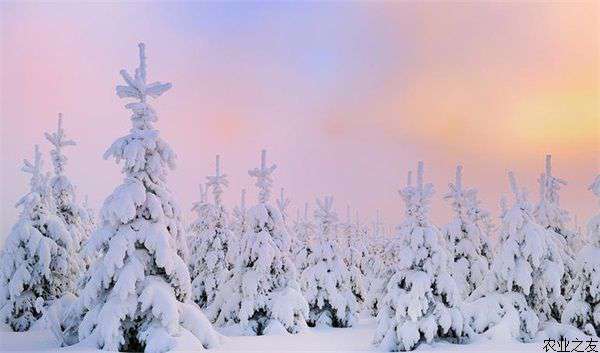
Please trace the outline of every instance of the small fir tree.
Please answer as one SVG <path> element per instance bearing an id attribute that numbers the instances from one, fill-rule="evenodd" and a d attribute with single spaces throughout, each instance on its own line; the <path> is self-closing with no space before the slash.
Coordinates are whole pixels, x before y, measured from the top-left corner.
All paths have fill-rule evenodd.
<path id="1" fill-rule="evenodd" d="M 216 158 L 216 171 L 214 176 L 208 176 L 207 188 L 212 188 L 214 204 L 210 206 L 204 202 L 200 207 L 199 217 L 194 228 L 199 232 L 193 232 L 192 259 L 190 265 L 193 299 L 201 308 L 205 308 L 211 304 L 220 288 L 229 277 L 229 271 L 231 267 L 227 260 L 228 248 L 231 232 L 228 226 L 228 218 L 221 199 L 223 188 L 228 186 L 227 176 L 221 173 L 219 154 Z"/>
<path id="2" fill-rule="evenodd" d="M 597 338 L 600 334 L 600 212 L 591 218 L 588 224 L 588 236 L 589 244 L 578 253 L 577 274 L 576 281 L 577 287 L 572 299 L 567 305 L 562 316 L 562 322 L 571 324 L 581 329 L 587 334 Z M 600 176 L 599 174 L 589 188 L 600 201 Z"/>
<path id="3" fill-rule="evenodd" d="M 350 214 L 350 206 L 347 206 L 346 222 L 341 225 L 340 246 L 344 253 L 344 261 L 350 274 L 351 289 L 359 305 L 365 301 L 366 295 L 366 289 L 364 285 L 365 279 L 365 275 L 364 271 L 366 266 L 366 259 L 368 254 L 368 250 L 365 244 L 366 235 L 359 221 L 358 212 L 356 212 L 356 220 L 352 222 Z"/>
<path id="4" fill-rule="evenodd" d="M 504 313 L 498 316 L 515 317 L 516 337 L 523 341 L 531 341 L 538 331 L 540 323 L 559 315 L 566 303 L 561 293 L 561 279 L 564 273 L 564 267 L 558 245 L 535 220 L 526 192 L 519 188 L 512 172 L 509 172 L 510 187 L 514 197 L 514 202 L 511 208 L 505 207 L 502 217 L 499 248 L 490 270 L 486 276 L 483 283 L 472 295 L 472 299 L 489 297 L 498 299 Z M 481 322 L 480 316 L 490 316 L 485 312 L 478 312 L 471 321 Z M 480 331 L 480 327 L 489 327 L 488 323 L 476 325 L 475 331 Z"/>
<path id="5" fill-rule="evenodd" d="M 430 200 L 433 194 L 433 185 L 423 183 L 423 163 L 419 161 L 416 187 L 410 182 L 400 193 L 406 205 L 406 218 L 399 228 L 399 233 L 392 246 L 398 250 L 396 264 L 392 269 L 394 273 L 387 282 L 385 292 L 380 304 L 377 327 L 374 340 L 381 348 L 393 351 L 403 351 L 412 350 L 424 342 L 431 342 L 435 339 L 444 339 L 452 341 L 460 341 L 464 335 L 463 315 L 459 308 L 460 295 L 456 285 L 448 272 L 449 258 L 441 233 L 428 219 Z"/>
<path id="6" fill-rule="evenodd" d="M 246 189 L 241 190 L 240 202 L 239 206 L 234 207 L 232 221 L 230 226 L 231 232 L 229 241 L 228 252 L 227 256 L 228 262 L 233 268 L 237 259 L 239 255 L 239 244 L 243 234 L 247 231 L 246 210 Z"/>
<path id="7" fill-rule="evenodd" d="M 51 191 L 48 184 L 48 176 L 42 172 L 42 157 L 36 144 L 33 163 L 25 160 L 22 171 L 31 174 L 30 185 L 30 192 L 19 200 L 16 206 L 21 208 L 19 218 L 7 237 L 1 254 L 0 279 L 0 319 L 8 324 L 13 331 L 26 331 L 42 316 L 46 307 L 66 293 L 74 290 L 79 268 L 72 258 L 78 248 L 61 218 L 57 216 Z"/>
<path id="8" fill-rule="evenodd" d="M 579 250 L 582 244 L 580 242 L 580 236 L 567 226 L 571 219 L 569 213 L 565 209 L 561 208 L 559 200 L 559 193 L 561 186 L 568 184 L 564 180 L 553 175 L 552 168 L 551 155 L 546 155 L 545 164 L 545 172 L 541 174 L 538 180 L 540 188 L 540 200 L 534 211 L 534 215 L 538 223 L 545 228 L 553 231 L 560 235 L 568 246 L 575 251 Z"/>
<path id="9" fill-rule="evenodd" d="M 310 244 L 314 237 L 315 231 L 315 226 L 311 219 L 308 216 L 308 203 L 305 203 L 304 208 L 304 212 L 302 218 L 298 217 L 294 227 L 295 238 L 292 244 L 292 257 L 300 273 L 308 266 L 308 257 L 310 254 Z"/>
<path id="10" fill-rule="evenodd" d="M 475 203 L 477 190 L 463 188 L 462 179 L 462 166 L 458 165 L 456 169 L 455 182 L 449 184 L 449 191 L 444 198 L 450 200 L 454 214 L 454 218 L 444 229 L 445 237 L 450 247 L 450 252 L 452 259 L 451 273 L 459 289 L 463 298 L 467 298 L 482 281 L 489 267 L 487 259 L 484 255 L 484 247 L 487 243 L 481 240 L 482 236 L 480 229 L 475 223 L 477 209 Z"/>
<path id="11" fill-rule="evenodd" d="M 372 231 L 369 238 L 368 256 L 366 262 L 367 296 L 365 306 L 369 311 L 372 316 L 376 317 L 378 314 L 380 301 L 385 288 L 385 282 L 389 274 L 387 263 L 387 258 L 390 252 L 385 250 L 385 239 L 383 235 L 384 222 L 381 222 L 379 210 L 376 211 L 376 219 L 373 224 Z"/>
<path id="12" fill-rule="evenodd" d="M 289 256 L 289 236 L 279 210 L 268 203 L 272 181 L 271 175 L 277 166 L 266 166 L 266 151 L 263 150 L 261 156 L 261 167 L 249 171 L 249 175 L 257 178 L 256 185 L 259 189 L 258 205 L 251 208 L 246 212 L 247 229 L 240 242 L 239 255 L 232 271 L 232 277 L 220 290 L 213 304 L 207 309 L 210 315 L 215 318 L 217 324 L 238 324 L 247 335 L 259 335 L 289 332 L 296 333 L 305 328 L 308 309 L 306 301 L 303 297 L 296 279 L 296 269 Z"/>
<path id="13" fill-rule="evenodd" d="M 314 215 L 317 225 L 317 231 L 315 240 L 311 245 L 311 253 L 308 257 L 308 265 L 301 275 L 301 281 L 304 294 L 309 304 L 310 310 L 308 320 L 309 326 L 349 327 L 353 325 L 358 316 L 358 304 L 351 289 L 350 274 L 343 260 L 342 252 L 338 248 L 336 239 L 337 215 L 333 210 L 333 197 L 325 197 L 323 201 L 317 199 L 317 208 Z"/>
<path id="14" fill-rule="evenodd" d="M 568 212 L 561 208 L 559 201 L 559 192 L 561 185 L 566 185 L 565 181 L 553 175 L 552 172 L 551 155 L 546 155 L 545 164 L 545 173 L 541 174 L 538 180 L 540 187 L 540 201 L 534 211 L 534 215 L 538 223 L 547 230 L 549 238 L 551 237 L 560 244 L 559 248 L 564 266 L 565 271 L 561 280 L 561 294 L 569 301 L 574 290 L 574 278 L 576 277 L 575 262 L 575 254 L 582 246 L 581 236 L 567 226 L 571 219 Z M 555 315 L 556 320 L 561 317 Z"/>
<path id="15" fill-rule="evenodd" d="M 52 162 L 54 167 L 54 174 L 50 181 L 50 186 L 57 214 L 63 221 L 72 237 L 77 250 L 75 253 L 71 254 L 70 259 L 81 274 L 89 264 L 90 259 L 81 256 L 80 250 L 87 240 L 92 230 L 92 221 L 85 208 L 79 205 L 76 198 L 76 189 L 69 179 L 64 173 L 67 159 L 63 152 L 63 148 L 77 145 L 74 141 L 67 138 L 62 125 L 62 114 L 59 114 L 57 130 L 54 132 L 45 134 L 46 139 L 50 142 L 53 147 L 50 153 Z"/>

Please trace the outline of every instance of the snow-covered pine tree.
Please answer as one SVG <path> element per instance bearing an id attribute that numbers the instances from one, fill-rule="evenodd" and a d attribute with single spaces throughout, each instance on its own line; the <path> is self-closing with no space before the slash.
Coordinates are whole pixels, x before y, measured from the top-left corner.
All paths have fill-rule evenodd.
<path id="1" fill-rule="evenodd" d="M 277 166 L 266 166 L 266 150 L 261 152 L 261 167 L 249 171 L 250 176 L 257 177 L 256 185 L 259 189 L 258 204 L 246 212 L 247 229 L 240 242 L 239 256 L 232 272 L 232 277 L 220 290 L 214 303 L 208 309 L 212 317 L 216 317 L 216 324 L 237 323 L 246 335 L 257 335 L 283 333 L 297 333 L 306 326 L 306 318 L 308 314 L 308 305 L 303 297 L 296 279 L 296 269 L 290 258 L 289 249 L 289 236 L 279 210 L 268 203 L 273 180 L 271 175 Z"/>
<path id="2" fill-rule="evenodd" d="M 510 187 L 514 197 L 514 204 L 503 211 L 502 222 L 500 229 L 500 244 L 494 260 L 481 286 L 473 292 L 471 299 L 482 298 L 484 302 L 486 297 L 497 298 L 502 308 L 502 313 L 493 316 L 515 318 L 513 334 L 520 340 L 527 341 L 534 339 L 540 323 L 560 314 L 566 302 L 561 294 L 561 279 L 564 273 L 564 267 L 558 245 L 535 220 L 531 204 L 528 202 L 526 192 L 518 187 L 513 173 L 509 172 Z M 468 321 L 477 323 L 474 328 L 476 332 L 491 326 L 485 320 L 481 320 L 480 316 L 490 316 L 489 312 L 474 312 Z"/>
<path id="3" fill-rule="evenodd" d="M 472 212 L 473 220 L 474 225 L 478 228 L 480 250 L 480 254 L 484 256 L 489 264 L 493 261 L 495 241 L 495 228 L 490 212 L 483 208 L 479 199 L 477 193 L 472 193 L 469 198 L 466 199 L 469 208 Z"/>
<path id="4" fill-rule="evenodd" d="M 291 200 L 285 196 L 284 192 L 284 188 L 280 188 L 280 195 L 278 199 L 276 199 L 276 204 L 279 211 L 282 217 L 283 222 L 289 237 L 289 245 L 288 249 L 290 253 L 292 261 L 294 261 L 293 254 L 294 243 L 296 242 L 296 236 L 294 227 L 288 227 L 288 217 L 287 210 L 290 204 L 291 204 Z"/>
<path id="5" fill-rule="evenodd" d="M 246 189 L 242 189 L 240 195 L 240 205 L 235 207 L 234 208 L 233 216 L 234 221 L 232 223 L 232 228 L 236 234 L 241 235 L 245 231 L 246 219 Z"/>
<path id="6" fill-rule="evenodd" d="M 23 172 L 31 174 L 30 192 L 19 200 L 16 206 L 21 208 L 18 221 L 12 228 L 7 238 L 1 255 L 0 280 L 0 318 L 15 331 L 25 331 L 31 328 L 32 324 L 42 316 L 45 308 L 55 300 L 74 289 L 79 269 L 71 259 L 78 249 L 61 218 L 57 216 L 52 194 L 48 184 L 48 176 L 42 172 L 42 156 L 36 144 L 33 163 L 24 160 Z"/>
<path id="7" fill-rule="evenodd" d="M 190 225 L 188 232 L 192 234 L 192 235 L 188 237 L 189 243 L 189 247 L 191 250 L 191 252 L 196 252 L 192 249 L 192 245 L 197 238 L 193 234 L 198 234 L 208 228 L 208 219 L 214 211 L 214 207 L 208 200 L 208 192 L 209 188 L 207 184 L 203 187 L 202 183 L 198 185 L 199 191 L 199 200 L 193 203 L 191 210 L 196 213 L 196 218 Z"/>
<path id="8" fill-rule="evenodd" d="M 209 231 L 213 219 L 214 221 L 215 206 L 208 201 L 208 193 L 209 189 L 208 185 L 198 184 L 199 194 L 199 200 L 193 203 L 192 206 L 191 211 L 195 213 L 195 218 L 189 225 L 187 231 L 187 246 L 190 252 L 188 262 L 191 278 L 195 278 L 194 272 L 195 264 L 202 260 L 199 257 L 200 252 L 197 246 L 201 245 L 201 235 Z"/>
<path id="9" fill-rule="evenodd" d="M 294 233 L 295 237 L 292 243 L 292 257 L 300 273 L 305 269 L 308 264 L 308 256 L 310 253 L 310 247 L 309 245 L 313 240 L 315 232 L 315 226 L 312 221 L 308 216 L 308 203 L 305 203 L 303 216 L 296 221 Z"/>
<path id="10" fill-rule="evenodd" d="M 193 232 L 192 259 L 190 266 L 190 273 L 192 281 L 192 298 L 201 308 L 205 308 L 211 304 L 220 288 L 228 279 L 231 266 L 227 261 L 228 245 L 231 234 L 228 224 L 228 215 L 222 204 L 222 198 L 223 188 L 228 186 L 227 174 L 221 174 L 220 161 L 220 156 L 217 154 L 215 175 L 207 177 L 207 187 L 212 189 L 214 205 L 202 205 L 203 209 L 206 213 L 204 218 L 197 221 L 202 226 L 196 228 L 199 232 Z"/>
<path id="11" fill-rule="evenodd" d="M 423 184 L 423 162 L 418 163 L 417 185 L 413 186 L 409 179 L 409 184 L 399 192 L 406 205 L 406 218 L 399 228 L 399 234 L 394 240 L 393 248 L 398 250 L 395 266 L 392 268 L 393 274 L 387 282 L 385 294 L 381 301 L 374 342 L 382 348 L 392 351 L 414 350 L 421 342 L 430 342 L 436 339 L 445 339 L 459 342 L 464 336 L 462 312 L 459 308 L 460 294 L 455 283 L 448 272 L 449 258 L 441 232 L 428 219 L 430 200 L 434 192 L 432 184 Z"/>
<path id="12" fill-rule="evenodd" d="M 576 276 L 575 269 L 575 253 L 580 250 L 583 244 L 581 236 L 567 226 L 571 219 L 568 212 L 560 207 L 559 200 L 559 192 L 561 185 L 566 185 L 565 181 L 553 175 L 552 172 L 551 155 L 546 155 L 545 164 L 545 173 L 541 174 L 538 180 L 540 187 L 540 201 L 534 211 L 534 215 L 538 223 L 548 231 L 550 237 L 551 237 L 560 244 L 559 248 L 564 266 L 565 271 L 561 280 L 561 293 L 568 301 L 575 290 L 573 281 Z M 560 319 L 560 316 L 555 316 L 556 320 Z"/>
<path id="13" fill-rule="evenodd" d="M 372 231 L 369 238 L 368 255 L 366 262 L 366 271 L 367 293 L 365 307 L 369 309 L 370 314 L 375 317 L 379 314 L 379 303 L 385 287 L 384 283 L 388 274 L 387 259 L 387 253 L 385 250 L 383 231 L 383 223 L 381 222 L 379 209 L 376 212 L 376 219 L 373 224 Z"/>
<path id="14" fill-rule="evenodd" d="M 355 242 L 353 251 L 356 256 L 353 262 L 358 265 L 363 275 L 363 285 L 366 285 L 366 272 L 367 262 L 369 251 L 367 243 L 364 239 L 368 239 L 369 235 L 368 228 L 366 225 L 361 224 L 359 213 L 357 210 L 355 213 L 355 224 L 354 233 L 353 237 Z"/>
<path id="15" fill-rule="evenodd" d="M 235 265 L 236 260 L 239 254 L 239 244 L 243 234 L 245 233 L 247 228 L 246 215 L 246 199 L 245 201 L 246 189 L 241 189 L 240 204 L 241 205 L 234 207 L 232 220 L 230 226 L 231 232 L 229 242 L 227 258 L 229 263 Z"/>
<path id="16" fill-rule="evenodd" d="M 148 102 L 148 97 L 157 98 L 172 87 L 170 83 L 147 83 L 145 47 L 141 42 L 139 48 L 140 63 L 133 77 L 124 69 L 120 73 L 127 85 L 118 85 L 115 90 L 120 98 L 133 98 L 137 100 L 124 106 L 132 111 L 132 128 L 128 134 L 116 140 L 104 154 L 105 158 L 114 157 L 118 163 L 123 161 L 124 182 L 107 197 L 102 207 L 100 228 L 91 236 L 87 246 L 92 250 L 101 251 L 100 257 L 90 268 L 90 276 L 64 325 L 65 343 L 70 344 L 82 339 L 103 350 L 164 352 L 177 346 L 177 337 L 195 338 L 197 346 L 212 347 L 218 344 L 218 335 L 198 307 L 189 300 L 191 293 L 190 277 L 186 264 L 177 251 L 181 230 L 178 208 L 167 186 L 167 170 L 174 167 L 175 154 L 152 124 L 158 120 L 155 112 Z"/>
<path id="17" fill-rule="evenodd" d="M 62 125 L 62 114 L 59 113 L 57 130 L 52 133 L 45 133 L 46 139 L 50 142 L 53 147 L 50 153 L 54 169 L 54 174 L 50 181 L 50 186 L 53 198 L 56 208 L 56 214 L 62 219 L 73 239 L 76 248 L 76 252 L 72 253 L 69 258 L 73 262 L 73 266 L 81 273 L 87 268 L 90 259 L 82 255 L 80 250 L 89 237 L 93 230 L 90 217 L 87 214 L 87 210 L 78 204 L 76 196 L 76 189 L 69 179 L 64 173 L 67 159 L 63 152 L 63 148 L 77 145 L 74 141 L 67 138 Z"/>
<path id="18" fill-rule="evenodd" d="M 309 305 L 310 312 L 307 321 L 310 326 L 350 327 L 354 324 L 358 316 L 358 304 L 351 289 L 350 274 L 344 262 L 342 253 L 338 247 L 336 238 L 337 216 L 333 209 L 333 199 L 330 195 L 322 200 L 317 199 L 317 208 L 314 215 L 317 226 L 317 230 L 314 241 L 310 244 L 311 252 L 308 258 L 308 265 L 301 275 L 302 288 Z"/>
<path id="19" fill-rule="evenodd" d="M 380 215 L 380 211 L 378 208 L 376 211 L 376 216 L 375 220 L 372 225 L 371 240 L 369 244 L 371 249 L 369 250 L 373 254 L 383 254 L 385 246 L 385 225 L 381 219 Z M 385 256 L 381 256 L 383 261 Z"/>
<path id="20" fill-rule="evenodd" d="M 468 297 L 476 287 L 480 284 L 489 268 L 489 264 L 484 254 L 486 242 L 480 239 L 486 235 L 481 234 L 480 228 L 475 224 L 476 212 L 479 210 L 473 206 L 478 206 L 471 201 L 476 199 L 477 190 L 473 189 L 464 188 L 462 181 L 462 166 L 456 166 L 455 182 L 449 184 L 449 191 L 443 198 L 450 200 L 454 214 L 454 219 L 445 227 L 444 232 L 446 240 L 450 248 L 450 254 L 452 258 L 451 273 L 459 289 L 463 298 Z"/>
<path id="21" fill-rule="evenodd" d="M 294 220 L 291 228 L 293 236 L 291 241 L 290 250 L 292 260 L 296 263 L 297 270 L 300 270 L 300 266 L 296 262 L 296 252 L 301 245 L 301 241 L 298 234 L 301 230 L 301 225 L 302 221 L 300 208 L 296 208 L 296 216 Z"/>
<path id="22" fill-rule="evenodd" d="M 356 220 L 353 222 L 350 215 L 350 205 L 347 206 L 346 222 L 340 225 L 341 233 L 339 237 L 340 241 L 340 247 L 344 254 L 344 261 L 348 269 L 350 276 L 351 289 L 359 305 L 365 301 L 367 293 L 364 284 L 364 279 L 365 275 L 364 271 L 368 250 L 365 244 L 366 235 L 363 231 L 358 215 L 358 210 L 356 213 Z"/>
<path id="23" fill-rule="evenodd" d="M 246 232 L 247 225 L 246 218 L 246 189 L 242 189 L 240 193 L 240 204 L 234 207 L 232 213 L 231 222 L 229 222 L 229 240 L 227 250 L 227 261 L 233 269 L 239 255 L 240 243 L 240 239 L 242 239 L 242 235 Z"/>
<path id="24" fill-rule="evenodd" d="M 538 223 L 547 229 L 552 230 L 564 238 L 565 242 L 571 249 L 575 251 L 579 250 L 582 244 L 580 244 L 580 238 L 573 230 L 569 229 L 568 224 L 571 220 L 569 213 L 565 209 L 561 208 L 559 200 L 559 191 L 562 186 L 568 184 L 564 180 L 557 177 L 552 174 L 552 170 L 551 155 L 546 155 L 545 162 L 545 172 L 541 174 L 538 180 L 540 188 L 540 200 L 534 211 L 534 215 Z"/>
<path id="25" fill-rule="evenodd" d="M 577 274 L 576 280 L 577 288 L 572 299 L 565 308 L 562 318 L 562 323 L 569 323 L 581 329 L 587 334 L 594 337 L 600 336 L 600 211 L 596 215 L 591 218 L 588 224 L 588 236 L 589 244 L 578 253 Z M 600 175 L 597 175 L 593 183 L 589 188 L 600 201 Z"/>
<path id="26" fill-rule="evenodd" d="M 346 205 L 346 216 L 344 221 L 339 221 L 337 224 L 337 238 L 336 240 L 338 244 L 339 249 L 343 254 L 343 260 L 347 263 L 349 255 L 349 238 L 353 230 L 354 224 L 351 218 L 351 209 L 350 205 Z"/>

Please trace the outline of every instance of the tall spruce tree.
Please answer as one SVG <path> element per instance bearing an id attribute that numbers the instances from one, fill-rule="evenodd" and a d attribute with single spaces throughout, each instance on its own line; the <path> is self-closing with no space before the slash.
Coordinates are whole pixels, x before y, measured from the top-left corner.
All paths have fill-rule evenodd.
<path id="1" fill-rule="evenodd" d="M 104 154 L 105 158 L 113 157 L 118 162 L 123 162 L 124 180 L 104 202 L 101 213 L 101 224 L 88 243 L 89 248 L 102 252 L 90 270 L 90 275 L 64 326 L 65 343 L 70 344 L 83 339 L 104 350 L 163 352 L 175 348 L 179 337 L 187 330 L 195 337 L 197 346 L 212 347 L 218 343 L 218 336 L 197 306 L 190 301 L 191 293 L 190 275 L 178 249 L 182 247 L 182 231 L 178 207 L 167 185 L 167 170 L 175 166 L 175 154 L 153 125 L 159 119 L 147 98 L 157 98 L 171 88 L 171 84 L 158 82 L 148 83 L 144 43 L 139 43 L 139 65 L 133 77 L 125 70 L 120 71 L 126 85 L 118 85 L 115 90 L 120 98 L 132 98 L 137 100 L 124 106 L 131 111 L 132 127 L 128 134 L 116 140 Z"/>

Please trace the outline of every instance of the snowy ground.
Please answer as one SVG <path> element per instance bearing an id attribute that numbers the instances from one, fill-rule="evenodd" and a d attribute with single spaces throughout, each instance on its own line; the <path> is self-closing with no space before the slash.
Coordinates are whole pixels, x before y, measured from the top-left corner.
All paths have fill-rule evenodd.
<path id="1" fill-rule="evenodd" d="M 375 320 L 370 318 L 361 320 L 359 324 L 352 328 L 340 329 L 310 329 L 305 333 L 294 335 L 250 337 L 246 336 L 232 336 L 226 337 L 220 348 L 209 350 L 213 352 L 355 352 L 376 352 L 376 348 L 370 345 L 375 327 Z M 0 352 L 99 352 L 95 350 L 89 350 L 73 347 L 59 349 L 53 336 L 50 331 L 37 331 L 25 333 L 17 333 L 11 332 L 3 326 L 0 330 Z M 416 351 L 424 352 L 543 352 L 543 342 L 527 344 L 516 342 L 498 342 L 481 337 L 466 345 L 455 345 L 443 343 L 437 343 L 433 345 L 424 345 Z"/>

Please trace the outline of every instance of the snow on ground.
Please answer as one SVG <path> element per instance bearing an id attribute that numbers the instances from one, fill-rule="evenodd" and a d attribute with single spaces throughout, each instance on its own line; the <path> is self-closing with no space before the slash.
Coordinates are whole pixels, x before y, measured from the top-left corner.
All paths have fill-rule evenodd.
<path id="1" fill-rule="evenodd" d="M 292 335 L 255 336 L 231 336 L 225 337 L 220 347 L 206 352 L 232 353 L 237 352 L 292 352 L 296 353 L 309 352 L 378 352 L 376 348 L 371 345 L 376 323 L 374 318 L 362 318 L 357 325 L 351 328 L 310 328 L 304 333 Z M 0 352 L 67 352 L 71 353 L 106 352 L 88 348 L 76 347 L 58 348 L 52 333 L 48 331 L 32 331 L 24 333 L 13 333 L 3 324 L 0 328 Z M 420 346 L 415 352 L 470 352 L 474 353 L 493 352 L 543 352 L 543 342 L 524 344 L 514 341 L 507 341 L 489 340 L 483 337 L 478 337 L 468 344 L 460 345 L 441 343 Z M 224 329 L 223 334 L 232 334 Z M 184 352 L 187 350 L 177 350 L 177 352 Z M 181 347 L 185 346 L 185 341 Z"/>

